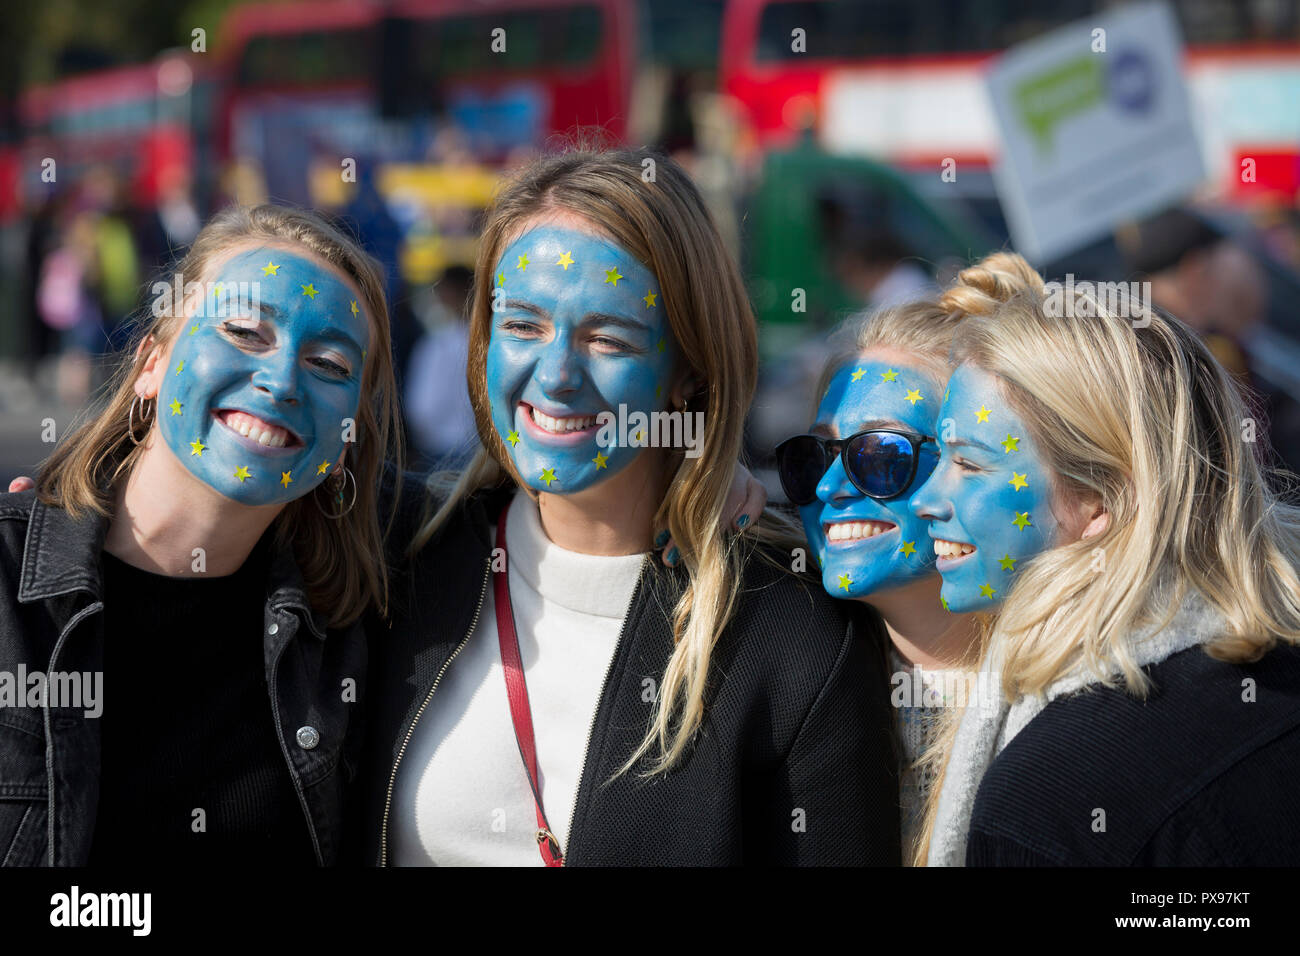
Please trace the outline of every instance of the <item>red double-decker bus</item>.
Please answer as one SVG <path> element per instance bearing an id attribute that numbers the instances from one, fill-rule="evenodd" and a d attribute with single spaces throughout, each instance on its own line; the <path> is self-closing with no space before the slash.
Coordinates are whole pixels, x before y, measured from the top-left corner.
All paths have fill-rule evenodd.
<path id="1" fill-rule="evenodd" d="M 341 0 L 322 3 L 262 4 L 237 7 L 223 25 L 220 41 L 225 84 L 218 122 L 218 145 L 223 156 L 252 158 L 274 168 L 277 153 L 299 154 L 303 148 L 336 148 L 410 158 L 424 151 L 438 131 L 429 119 L 455 123 L 478 158 L 496 162 L 517 148 L 539 145 L 548 135 L 578 126 L 600 126 L 616 139 L 625 135 L 633 56 L 633 6 L 625 0 L 487 0 L 401 0 L 381 6 Z"/>

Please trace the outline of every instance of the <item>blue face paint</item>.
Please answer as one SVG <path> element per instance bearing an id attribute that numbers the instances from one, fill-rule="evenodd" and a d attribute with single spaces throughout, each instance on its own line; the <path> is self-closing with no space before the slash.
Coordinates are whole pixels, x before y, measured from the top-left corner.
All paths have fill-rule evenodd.
<path id="1" fill-rule="evenodd" d="M 928 481 L 914 495 L 910 506 L 916 514 L 930 516 L 929 535 L 937 542 L 954 542 L 975 547 L 974 552 L 960 557 L 940 557 L 936 565 L 943 578 L 941 597 L 949 611 L 964 612 L 989 608 L 1004 600 L 1018 570 L 1055 540 L 1057 523 L 1051 511 L 1051 477 L 1025 427 L 1003 397 L 995 377 L 972 365 L 961 365 L 951 378 L 940 415 L 939 438 L 941 459 Z"/>
<path id="2" fill-rule="evenodd" d="M 163 441 L 191 473 L 223 495 L 248 505 L 282 504 L 297 499 L 328 478 L 344 447 L 345 418 L 355 420 L 360 398 L 361 374 L 370 331 L 354 292 L 324 264 L 276 248 L 258 248 L 239 254 L 214 271 L 201 309 L 183 322 L 158 394 L 157 413 Z"/>
<path id="3" fill-rule="evenodd" d="M 611 241 L 574 229 L 543 224 L 526 232 L 503 253 L 493 277 L 494 303 L 486 372 L 492 419 L 524 482 L 533 489 L 562 494 L 586 489 L 625 468 L 651 440 L 636 413 L 646 416 L 668 408 L 670 380 L 677 353 L 655 276 L 629 253 Z M 601 428 L 595 417 L 607 411 L 622 420 L 620 404 L 630 424 L 626 437 L 613 427 Z M 626 438 L 611 446 L 611 438 Z"/>
<path id="4" fill-rule="evenodd" d="M 933 442 L 923 444 L 916 474 L 909 489 L 895 499 L 879 500 L 865 496 L 849 479 L 839 456 L 817 485 L 818 500 L 799 509 L 809 543 L 821 565 L 824 589 L 839 598 L 858 598 L 883 589 L 901 585 L 935 570 L 925 522 L 912 514 L 907 505 L 911 492 L 927 479 L 938 457 Z M 914 365 L 865 360 L 845 366 L 835 374 L 818 410 L 815 433 L 844 439 L 869 428 L 883 428 L 931 436 L 940 401 L 933 379 Z M 886 526 L 890 527 L 870 537 L 849 537 Z"/>

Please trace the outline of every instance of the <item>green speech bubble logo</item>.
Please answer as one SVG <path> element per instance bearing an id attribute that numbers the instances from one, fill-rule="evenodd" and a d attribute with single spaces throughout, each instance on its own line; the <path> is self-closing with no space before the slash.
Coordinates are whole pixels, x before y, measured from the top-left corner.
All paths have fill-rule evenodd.
<path id="1" fill-rule="evenodd" d="M 1099 59 L 1089 54 L 1067 61 L 1023 80 L 1014 87 L 1014 97 L 1019 117 L 1037 143 L 1040 152 L 1047 152 L 1052 148 L 1054 127 L 1067 117 L 1084 111 L 1103 101 L 1105 93 L 1103 73 Z"/>

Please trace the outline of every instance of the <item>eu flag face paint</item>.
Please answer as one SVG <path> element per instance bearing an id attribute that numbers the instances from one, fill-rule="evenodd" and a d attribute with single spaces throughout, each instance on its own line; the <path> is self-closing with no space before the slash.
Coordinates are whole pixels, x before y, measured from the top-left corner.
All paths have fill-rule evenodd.
<path id="1" fill-rule="evenodd" d="M 856 598 L 903 584 L 933 571 L 933 556 L 926 533 L 926 523 L 912 514 L 907 505 L 911 492 L 927 480 L 938 456 L 932 441 L 922 445 L 917 472 L 909 488 L 897 497 L 883 501 L 865 496 L 845 474 L 842 456 L 837 457 L 818 484 L 816 501 L 799 509 L 810 545 L 821 564 L 824 590 L 835 597 Z M 836 373 L 819 407 L 814 433 L 842 439 L 869 428 L 885 428 L 927 436 L 932 434 L 939 403 L 935 382 L 915 365 L 866 360 L 847 365 Z"/>
<path id="2" fill-rule="evenodd" d="M 345 445 L 345 419 L 355 420 L 360 398 L 361 375 L 369 334 L 366 319 L 348 286 L 322 263 L 271 246 L 240 253 L 215 270 L 202 307 L 182 325 L 158 394 L 157 416 L 164 443 L 196 477 L 230 499 L 252 505 L 282 504 L 302 496 L 327 479 Z"/>
<path id="3" fill-rule="evenodd" d="M 939 436 L 941 459 L 926 484 L 917 491 L 910 504 L 913 512 L 930 518 L 929 534 L 939 555 L 937 567 L 943 578 L 941 596 L 947 608 L 956 613 L 986 609 L 1002 602 L 1023 564 L 1053 544 L 1058 526 L 1051 510 L 1051 477 L 1023 423 L 1005 401 L 995 377 L 969 364 L 960 366 L 951 378 L 940 415 Z"/>
<path id="4" fill-rule="evenodd" d="M 588 488 L 626 467 L 650 440 L 634 415 L 647 415 L 668 408 L 670 379 L 677 354 L 655 276 L 616 243 L 586 232 L 554 225 L 541 225 L 526 232 L 502 254 L 493 277 L 493 322 L 486 364 L 487 385 L 494 424 L 526 485 L 536 490 L 564 494 Z M 616 436 L 617 428 L 602 428 L 596 417 L 605 412 L 634 423 L 626 436 Z"/>

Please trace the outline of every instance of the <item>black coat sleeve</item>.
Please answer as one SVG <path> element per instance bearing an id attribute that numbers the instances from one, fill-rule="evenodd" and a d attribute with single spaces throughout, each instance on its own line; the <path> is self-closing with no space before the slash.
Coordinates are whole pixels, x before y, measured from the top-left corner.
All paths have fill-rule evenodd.
<path id="1" fill-rule="evenodd" d="M 897 770 L 885 659 L 876 634 L 863 635 L 850 626 L 840 654 L 806 717 L 782 766 L 772 813 L 775 833 L 771 848 L 771 862 L 780 865 L 900 865 L 901 857 Z"/>

